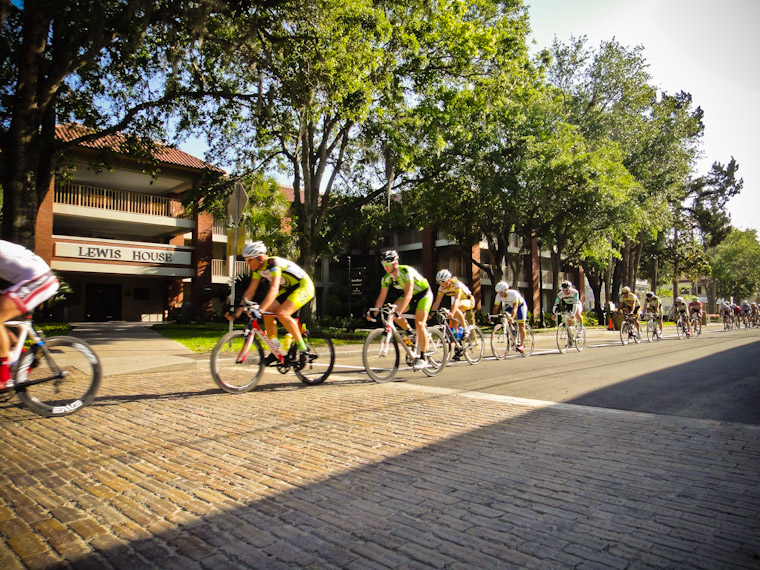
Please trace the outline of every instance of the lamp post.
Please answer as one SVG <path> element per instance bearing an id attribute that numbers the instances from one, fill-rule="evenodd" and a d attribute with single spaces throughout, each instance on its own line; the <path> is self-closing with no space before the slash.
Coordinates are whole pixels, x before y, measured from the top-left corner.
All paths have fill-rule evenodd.
<path id="1" fill-rule="evenodd" d="M 539 318 L 540 328 L 544 328 L 544 321 L 543 298 L 543 288 L 541 252 L 542 244 L 542 239 L 538 238 L 536 241 L 538 249 L 538 257 L 539 279 L 539 306 L 540 316 Z"/>

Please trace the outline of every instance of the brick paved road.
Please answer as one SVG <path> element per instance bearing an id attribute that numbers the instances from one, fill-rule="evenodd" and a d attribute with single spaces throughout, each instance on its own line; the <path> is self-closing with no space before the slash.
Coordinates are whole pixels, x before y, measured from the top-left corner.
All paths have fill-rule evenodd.
<path id="1" fill-rule="evenodd" d="M 381 385 L 342 376 L 316 387 L 304 387 L 292 376 L 268 374 L 254 393 L 236 396 L 217 391 L 204 368 L 192 371 L 108 378 L 94 406 L 71 418 L 41 419 L 12 404 L 0 405 L 0 568 L 178 568 L 558 568 L 760 568 L 760 427 L 560 405 L 555 406 L 497 396 L 421 388 L 399 383 Z"/>

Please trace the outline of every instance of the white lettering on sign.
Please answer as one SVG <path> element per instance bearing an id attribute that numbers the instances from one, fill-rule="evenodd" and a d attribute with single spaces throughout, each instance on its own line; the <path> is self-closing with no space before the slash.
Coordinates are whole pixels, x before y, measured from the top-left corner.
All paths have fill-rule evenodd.
<path id="1" fill-rule="evenodd" d="M 96 260 L 161 264 L 190 265 L 192 260 L 190 251 L 182 251 L 138 248 L 114 246 L 90 245 L 56 242 L 55 247 L 55 255 L 59 257 L 66 257 Z"/>

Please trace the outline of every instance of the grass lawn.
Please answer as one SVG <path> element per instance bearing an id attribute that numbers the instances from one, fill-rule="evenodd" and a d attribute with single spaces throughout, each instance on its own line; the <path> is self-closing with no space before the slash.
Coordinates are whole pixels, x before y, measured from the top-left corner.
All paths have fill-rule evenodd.
<path id="1" fill-rule="evenodd" d="M 211 352 L 221 336 L 229 330 L 229 323 L 178 324 L 171 323 L 153 325 L 151 328 L 163 336 L 181 343 L 194 352 L 199 353 Z M 362 343 L 366 337 L 366 332 L 351 332 L 330 328 L 320 329 L 330 337 L 334 345 Z M 285 330 L 281 328 L 279 334 L 283 335 Z M 235 326 L 240 329 L 240 324 Z"/>

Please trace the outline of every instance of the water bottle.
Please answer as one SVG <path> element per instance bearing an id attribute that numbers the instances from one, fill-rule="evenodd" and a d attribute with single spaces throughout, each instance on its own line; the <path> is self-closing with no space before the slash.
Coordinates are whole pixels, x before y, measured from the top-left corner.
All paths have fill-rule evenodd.
<path id="1" fill-rule="evenodd" d="M 288 333 L 283 337 L 282 344 L 282 348 L 281 346 L 282 351 L 287 353 L 291 346 L 293 342 L 293 336 L 289 333 Z"/>
<path id="2" fill-rule="evenodd" d="M 457 340 L 461 340 L 464 335 L 464 328 L 460 326 L 457 330 L 457 334 L 456 336 Z"/>
<path id="3" fill-rule="evenodd" d="M 454 327 L 450 327 L 450 330 L 452 337 L 456 339 L 457 337 L 457 329 Z"/>

